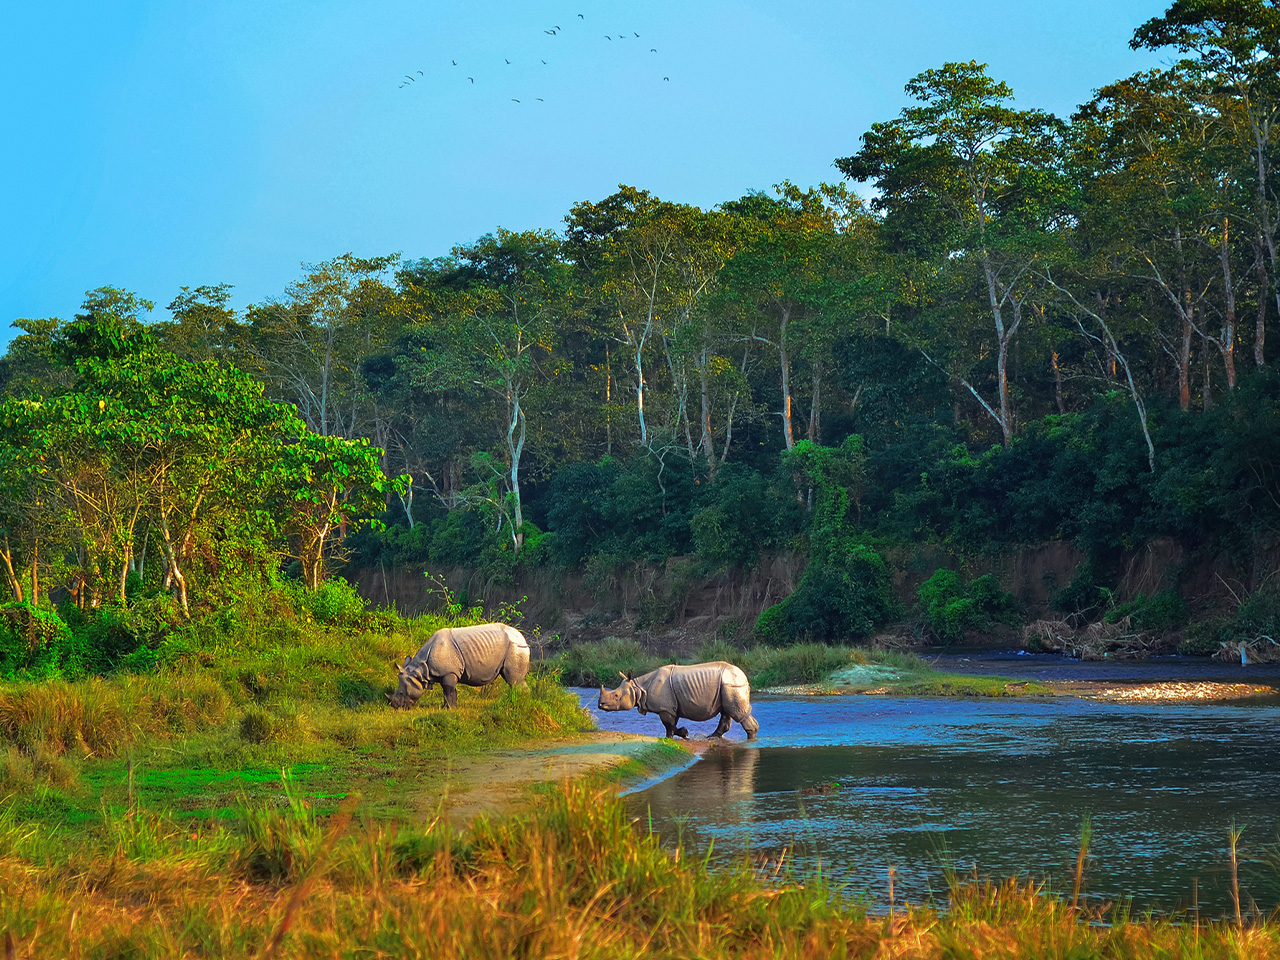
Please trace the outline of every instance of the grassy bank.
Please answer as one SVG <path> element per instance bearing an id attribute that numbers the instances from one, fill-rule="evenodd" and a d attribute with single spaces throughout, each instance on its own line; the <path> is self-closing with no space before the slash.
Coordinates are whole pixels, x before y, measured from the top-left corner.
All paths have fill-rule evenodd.
<path id="1" fill-rule="evenodd" d="M 249 806 L 231 826 L 123 811 L 90 843 L 75 849 L 34 838 L 10 820 L 0 824 L 0 927 L 12 936 L 15 956 L 128 957 L 214 956 L 345 957 L 355 956 L 585 958 L 677 957 L 1178 958 L 1280 957 L 1280 928 L 1270 923 L 1239 930 L 1225 923 L 1196 925 L 1073 908 L 1026 883 L 955 883 L 943 908 L 905 907 L 879 918 L 814 878 L 773 877 L 778 864 L 744 864 L 736 870 L 713 870 L 701 859 L 665 849 L 628 818 L 623 804 L 597 789 L 572 784 L 557 791 L 532 815 L 478 821 L 461 833 L 439 818 L 411 830 L 366 816 L 363 805 L 350 801 L 324 820 L 297 798 L 285 806 Z"/>
<path id="2" fill-rule="evenodd" d="M 302 613 L 273 610 L 219 624 L 215 619 L 192 624 L 157 646 L 153 670 L 77 680 L 15 681 L 0 684 L 0 794 L 10 815 L 48 827 L 102 822 L 106 811 L 124 806 L 186 818 L 228 815 L 239 804 L 279 795 L 281 770 L 289 774 L 296 792 L 334 805 L 353 789 L 365 793 L 365 809 L 383 816 L 418 815 L 450 778 L 451 764 L 461 758 L 590 730 L 593 724 L 552 672 L 534 673 L 526 689 L 510 690 L 501 681 L 485 689 L 459 688 L 459 710 L 445 712 L 438 688 L 409 711 L 391 710 L 384 699 L 396 680 L 391 661 L 412 653 L 444 620 L 430 616 L 410 621 L 380 613 L 354 626 L 322 625 Z"/>
<path id="3" fill-rule="evenodd" d="M 776 647 L 760 645 L 742 648 L 720 641 L 705 644 L 684 663 L 725 660 L 742 667 L 754 689 L 801 685 L 815 688 L 807 692 L 874 692 L 921 696 L 978 696 L 1049 695 L 1052 691 L 1040 684 L 1013 681 L 1005 677 L 958 675 L 937 671 L 916 655 L 892 650 L 808 643 Z M 575 644 L 562 654 L 557 664 L 566 683 L 581 686 L 616 686 L 620 673 L 648 671 L 672 661 L 652 654 L 634 640 L 608 638 L 600 642 Z"/>

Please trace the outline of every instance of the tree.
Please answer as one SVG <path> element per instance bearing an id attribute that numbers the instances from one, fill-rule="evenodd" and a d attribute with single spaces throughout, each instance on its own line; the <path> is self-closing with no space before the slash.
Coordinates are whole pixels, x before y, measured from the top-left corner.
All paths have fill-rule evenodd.
<path id="1" fill-rule="evenodd" d="M 187 359 L 218 359 L 246 364 L 253 363 L 248 353 L 247 330 L 238 321 L 235 311 L 230 305 L 232 285 L 223 283 L 211 286 L 205 285 L 194 288 L 183 286 L 179 294 L 167 307 L 172 313 L 172 320 L 153 325 L 156 336 L 165 346 Z"/>
<path id="2" fill-rule="evenodd" d="M 563 304 L 568 270 L 560 255 L 560 242 L 552 233 L 541 231 L 515 233 L 501 229 L 469 246 L 455 247 L 450 256 L 422 266 L 413 273 L 411 296 L 418 300 L 424 312 L 421 322 L 431 325 L 436 335 L 434 348 L 422 351 L 414 376 L 420 386 L 439 391 L 476 387 L 498 400 L 506 472 L 505 493 L 496 497 L 500 526 L 505 522 L 517 553 L 524 542 L 524 509 L 521 488 L 521 466 L 528 437 L 528 402 L 532 392 L 556 377 L 563 367 L 554 354 L 557 315 Z M 503 504 L 510 497 L 509 515 Z"/>
<path id="3" fill-rule="evenodd" d="M 370 397 L 361 375 L 362 360 L 385 349 L 396 323 L 396 294 L 382 279 L 398 260 L 397 255 L 362 259 L 346 253 L 330 261 L 306 266 L 307 276 L 291 285 L 283 298 L 250 308 L 251 343 L 258 363 L 277 398 L 293 403 L 309 428 L 317 433 L 353 438 L 359 436 L 371 418 Z"/>
<path id="4" fill-rule="evenodd" d="M 885 215 L 886 240 L 907 252 L 926 257 L 943 273 L 971 267 L 978 271 L 994 332 L 995 400 L 987 400 L 966 375 L 957 379 L 998 425 L 1006 445 L 1013 440 L 1015 421 L 1009 394 L 1009 352 L 1037 289 L 1032 266 L 1057 227 L 1066 193 L 1059 167 L 1062 124 L 1044 111 L 1012 109 L 1012 88 L 987 76 L 984 64 L 951 62 L 913 78 L 905 88 L 921 105 L 904 109 L 898 120 L 875 124 L 863 137 L 863 148 L 856 155 L 836 160 L 837 167 L 851 180 L 875 182 L 878 194 L 872 205 Z"/>
<path id="5" fill-rule="evenodd" d="M 1258 240 L 1260 276 L 1260 303 L 1255 335 L 1255 362 L 1260 366 L 1265 363 L 1265 302 L 1269 285 L 1280 314 L 1280 287 L 1276 229 L 1280 221 L 1280 194 L 1274 178 L 1274 156 L 1280 133 L 1280 7 L 1272 0 L 1175 0 L 1163 16 L 1147 21 L 1135 31 L 1131 47 L 1153 49 L 1170 46 L 1196 57 L 1184 59 L 1180 66 L 1208 81 L 1235 106 L 1221 111 L 1220 117 L 1234 129 L 1237 148 L 1249 158 L 1253 183 L 1253 218 Z"/>

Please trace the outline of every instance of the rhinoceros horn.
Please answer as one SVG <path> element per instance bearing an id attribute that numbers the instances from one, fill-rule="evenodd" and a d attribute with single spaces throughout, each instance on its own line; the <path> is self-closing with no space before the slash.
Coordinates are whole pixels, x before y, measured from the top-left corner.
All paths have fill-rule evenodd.
<path id="1" fill-rule="evenodd" d="M 631 679 L 628 673 L 625 673 L 619 670 L 619 675 L 623 680 L 627 680 Z"/>

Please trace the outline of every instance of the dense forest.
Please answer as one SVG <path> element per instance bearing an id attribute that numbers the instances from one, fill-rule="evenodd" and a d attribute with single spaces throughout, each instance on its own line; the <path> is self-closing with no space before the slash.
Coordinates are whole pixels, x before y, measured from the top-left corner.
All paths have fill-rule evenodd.
<path id="1" fill-rule="evenodd" d="M 0 545 L 11 629 L 107 617 L 149 602 L 182 617 L 251 579 L 284 577 L 314 592 L 340 563 L 482 568 L 497 579 L 543 564 L 595 572 L 688 556 L 707 570 L 750 567 L 774 552 L 800 551 L 809 561 L 798 591 L 763 615 L 755 631 L 767 640 L 860 638 L 903 611 L 888 590 L 887 547 L 934 543 L 966 556 L 1051 540 L 1071 540 L 1088 559 L 1054 602 L 1062 611 L 1100 619 L 1114 603 L 1115 567 L 1124 553 L 1161 536 L 1248 566 L 1273 546 L 1280 516 L 1279 260 L 1280 8 L 1265 0 L 1180 0 L 1135 31 L 1132 46 L 1173 51 L 1172 66 L 1111 82 L 1067 118 L 1016 105 L 1013 90 L 977 62 L 943 64 L 906 82 L 908 106 L 851 141 L 833 183 L 806 188 L 785 182 L 702 210 L 631 186 L 569 208 L 561 230 L 495 231 L 436 259 L 342 256 L 310 266 L 280 295 L 237 312 L 228 284 L 183 287 L 166 306 L 172 319 L 149 320 L 154 302 L 110 286 L 91 291 L 74 319 L 24 319 L 0 366 Z M 921 591 L 936 634 L 946 637 L 1008 605 L 1000 588 L 942 570 Z M 1261 637 L 1280 614 L 1240 585 L 1241 610 L 1204 635 L 1209 649 L 1242 631 Z M 1174 581 L 1161 597 L 1130 598 L 1130 612 L 1175 624 L 1188 618 Z"/>

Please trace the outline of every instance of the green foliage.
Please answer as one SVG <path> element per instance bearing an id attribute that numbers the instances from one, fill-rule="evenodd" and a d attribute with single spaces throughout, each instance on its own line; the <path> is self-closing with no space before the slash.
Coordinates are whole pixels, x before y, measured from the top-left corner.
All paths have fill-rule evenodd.
<path id="1" fill-rule="evenodd" d="M 1280 642 L 1280 580 L 1273 577 L 1243 601 L 1232 614 L 1206 620 L 1192 626 L 1183 642 L 1179 646 L 1179 652 L 1191 655 L 1210 655 L 1216 653 L 1224 646 L 1253 644 L 1259 641 Z"/>
<path id="2" fill-rule="evenodd" d="M 633 640 L 610 637 L 595 643 L 575 643 L 561 655 L 559 662 L 560 673 L 565 683 L 574 686 L 594 687 L 603 685 L 611 688 L 617 685 L 620 674 L 630 673 L 639 675 L 661 666 L 663 661 L 645 650 L 640 644 Z"/>
<path id="3" fill-rule="evenodd" d="M 79 676 L 88 667 L 84 640 L 75 636 L 53 608 L 22 602 L 10 602 L 0 606 L 0 678 L 12 680 L 17 678 L 46 679 L 62 676 Z"/>
<path id="4" fill-rule="evenodd" d="M 338 577 L 325 580 L 314 590 L 303 593 L 298 598 L 311 617 L 318 623 L 337 626 L 358 626 L 366 617 L 366 602 L 356 589 L 343 578 Z"/>
<path id="5" fill-rule="evenodd" d="M 810 562 L 801 581 L 793 595 L 761 613 L 754 632 L 761 641 L 774 644 L 799 640 L 844 641 L 865 637 L 895 612 L 888 569 L 879 552 L 865 542 L 850 512 L 850 501 L 858 499 L 864 478 L 866 458 L 861 439 L 854 435 L 838 448 L 827 448 L 802 440 L 783 464 L 805 478 L 815 493 L 810 532 Z"/>
<path id="6" fill-rule="evenodd" d="M 996 621 L 1008 622 L 1016 612 L 1016 603 L 1012 595 L 1001 587 L 992 575 L 981 576 L 966 584 L 955 571 L 943 568 L 938 570 L 918 588 L 917 595 L 922 614 L 932 634 L 944 643 L 952 643 L 961 639 L 967 630 L 991 626 Z"/>
<path id="7" fill-rule="evenodd" d="M 1185 624 L 1188 614 L 1187 606 L 1176 590 L 1168 589 L 1148 597 L 1140 593 L 1129 601 L 1117 605 L 1105 615 L 1106 622 L 1114 623 L 1128 617 L 1135 628 L 1160 634 L 1173 630 Z"/>

